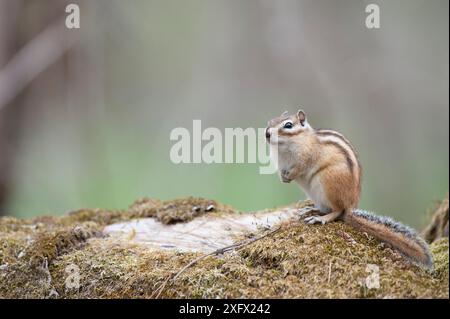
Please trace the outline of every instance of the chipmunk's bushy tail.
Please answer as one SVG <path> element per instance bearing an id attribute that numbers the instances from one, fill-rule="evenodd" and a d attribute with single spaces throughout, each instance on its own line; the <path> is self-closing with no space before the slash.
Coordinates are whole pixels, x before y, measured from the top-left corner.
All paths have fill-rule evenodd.
<path id="1" fill-rule="evenodd" d="M 427 244 L 415 230 L 396 221 L 388 217 L 375 215 L 375 214 L 359 209 L 354 209 L 350 211 L 346 211 L 343 218 L 345 223 L 361 231 L 365 232 L 390 245 L 411 260 L 429 269 L 433 269 L 433 260 Z"/>

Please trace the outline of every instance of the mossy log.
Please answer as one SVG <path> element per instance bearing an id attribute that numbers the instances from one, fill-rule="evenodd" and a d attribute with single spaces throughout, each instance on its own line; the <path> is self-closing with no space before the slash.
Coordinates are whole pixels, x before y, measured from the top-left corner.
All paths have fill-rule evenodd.
<path id="1" fill-rule="evenodd" d="M 118 211 L 83 209 L 58 217 L 43 217 L 27 220 L 6 217 L 0 218 L 0 298 L 322 298 L 449 298 L 449 258 L 448 237 L 441 238 L 430 245 L 436 266 L 432 272 L 412 264 L 395 251 L 368 235 L 357 231 L 341 222 L 336 222 L 325 225 L 308 225 L 298 220 L 296 209 L 312 204 L 307 201 L 281 208 L 249 213 L 242 213 L 214 201 L 197 198 L 189 198 L 163 202 L 156 200 L 145 199 L 135 202 L 128 210 Z M 221 247 L 269 233 L 265 237 L 230 252 L 206 257 L 180 273 L 181 269 L 195 259 Z M 374 279 L 379 280 L 379 285 L 371 285 Z M 275 228 L 280 230 L 270 234 Z"/>

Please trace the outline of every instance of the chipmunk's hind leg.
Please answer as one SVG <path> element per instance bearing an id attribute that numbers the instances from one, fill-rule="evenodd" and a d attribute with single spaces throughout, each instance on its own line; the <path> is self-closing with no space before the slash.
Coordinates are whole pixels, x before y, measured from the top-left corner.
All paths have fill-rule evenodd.
<path id="1" fill-rule="evenodd" d="M 321 223 L 322 225 L 327 223 L 330 222 L 334 221 L 340 217 L 343 213 L 342 211 L 335 211 L 322 216 L 314 216 L 308 217 L 304 219 L 306 223 L 310 224 Z"/>

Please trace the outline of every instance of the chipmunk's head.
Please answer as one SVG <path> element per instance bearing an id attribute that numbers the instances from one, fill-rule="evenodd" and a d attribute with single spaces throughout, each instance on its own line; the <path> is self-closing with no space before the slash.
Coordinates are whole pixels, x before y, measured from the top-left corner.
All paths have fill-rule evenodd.
<path id="1" fill-rule="evenodd" d="M 303 110 L 299 110 L 295 115 L 289 115 L 287 111 L 280 116 L 270 120 L 267 127 L 265 132 L 266 140 L 269 144 L 283 144 L 289 141 L 289 139 L 295 136 L 298 136 L 303 133 L 311 131 L 312 129 L 307 120 L 306 114 Z"/>

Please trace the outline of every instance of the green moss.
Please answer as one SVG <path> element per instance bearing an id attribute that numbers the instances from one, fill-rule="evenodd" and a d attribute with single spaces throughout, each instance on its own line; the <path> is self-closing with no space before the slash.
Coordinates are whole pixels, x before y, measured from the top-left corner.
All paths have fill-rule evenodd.
<path id="1" fill-rule="evenodd" d="M 146 198 L 138 199 L 130 206 L 128 210 L 118 211 L 110 211 L 99 209 L 82 209 L 74 211 L 60 218 L 57 222 L 63 225 L 70 225 L 81 222 L 90 221 L 96 222 L 100 225 L 107 225 L 132 219 L 141 218 L 152 217 L 165 224 L 173 224 L 179 222 L 186 222 L 191 220 L 196 217 L 209 213 L 233 213 L 237 211 L 230 207 L 216 202 L 212 200 L 208 200 L 201 198 L 187 197 L 189 198 L 178 199 L 167 201 L 162 201 Z"/>
<path id="2" fill-rule="evenodd" d="M 85 222 L 75 226 L 70 226 L 60 229 L 52 231 L 38 231 L 34 239 L 25 249 L 23 258 L 29 260 L 30 264 L 36 266 L 41 265 L 46 261 L 51 262 L 60 255 L 64 254 L 73 249 L 81 249 L 86 240 L 94 236 L 101 236 L 101 232 L 99 226 L 93 222 Z"/>
<path id="3" fill-rule="evenodd" d="M 448 282 L 449 278 L 449 238 L 441 238 L 435 242 L 430 245 L 431 250 L 433 255 L 435 270 L 435 275 L 442 280 Z"/>
<path id="4" fill-rule="evenodd" d="M 448 267 L 448 239 L 443 239 L 431 245 L 436 267 L 435 272 L 429 272 L 411 264 L 396 252 L 386 247 L 372 237 L 358 232 L 340 222 L 323 225 L 309 225 L 299 222 L 286 222 L 280 231 L 244 247 L 238 251 L 215 257 L 208 257 L 184 272 L 174 281 L 169 280 L 162 290 L 158 290 L 167 279 L 201 254 L 151 249 L 145 246 L 111 237 L 104 237 L 101 232 L 102 226 L 115 222 L 141 217 L 153 217 L 165 223 L 187 221 L 206 213 L 234 213 L 233 209 L 215 202 L 201 199 L 188 198 L 165 202 L 153 201 L 146 199 L 138 201 L 126 211 L 80 210 L 61 217 L 45 217 L 24 221 L 8 218 L 0 218 L 0 228 L 5 231 L 0 233 L 0 298 L 155 298 L 158 294 L 160 298 L 389 298 L 449 298 Z M 365 281 L 370 272 L 366 269 L 368 265 L 377 265 L 380 271 L 380 289 L 367 288 Z M 67 269 L 76 265 L 80 278 L 78 289 L 68 288 L 67 281 L 70 275 Z M 243 237 L 259 235 L 266 230 L 261 230 Z"/>

